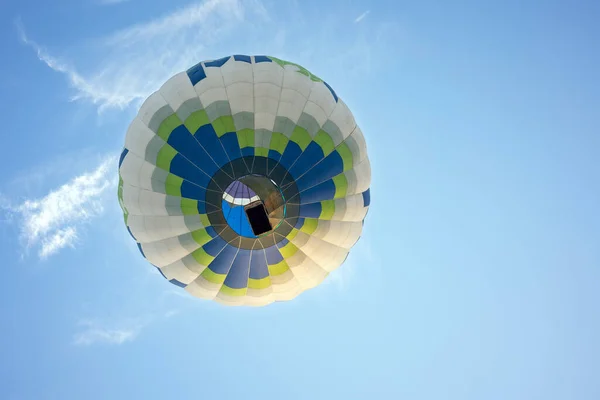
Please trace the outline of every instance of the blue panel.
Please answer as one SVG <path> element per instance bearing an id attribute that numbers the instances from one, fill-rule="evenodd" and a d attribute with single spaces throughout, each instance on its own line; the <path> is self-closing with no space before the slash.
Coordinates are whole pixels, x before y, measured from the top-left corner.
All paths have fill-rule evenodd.
<path id="1" fill-rule="evenodd" d="M 140 252 L 145 259 L 146 257 L 142 248 L 141 244 L 139 243 L 137 243 L 137 246 Z"/>
<path id="2" fill-rule="evenodd" d="M 234 231 L 240 235 L 248 237 L 256 238 L 256 236 L 254 235 L 247 217 L 243 206 L 234 206 L 232 207 L 230 203 L 224 200 L 223 199 L 222 206 L 223 214 L 225 217 L 228 224 Z"/>
<path id="3" fill-rule="evenodd" d="M 331 153 L 317 165 L 300 178 L 297 181 L 298 190 L 301 191 L 312 187 L 336 176 L 343 172 L 343 160 L 338 152 L 335 151 Z"/>
<path id="4" fill-rule="evenodd" d="M 256 55 L 258 56 L 254 56 L 255 63 L 270 62 L 272 62 L 272 60 L 266 56 L 260 55 Z"/>
<path id="5" fill-rule="evenodd" d="M 184 288 L 187 286 L 187 285 L 175 279 L 170 279 L 169 282 L 179 287 Z"/>
<path id="6" fill-rule="evenodd" d="M 226 245 L 225 247 L 209 265 L 210 270 L 218 274 L 227 274 L 230 270 L 232 264 L 236 255 L 238 249 L 230 245 Z"/>
<path id="7" fill-rule="evenodd" d="M 226 63 L 230 58 L 230 56 L 227 56 L 213 61 L 205 62 L 205 67 L 220 67 Z"/>
<path id="8" fill-rule="evenodd" d="M 251 63 L 251 57 L 246 55 L 234 55 L 234 60 L 239 61 L 245 62 L 247 63 Z"/>
<path id="9" fill-rule="evenodd" d="M 118 165 L 120 169 L 120 165 L 121 166 L 124 159 L 127 154 L 128 154 L 129 150 L 125 148 L 122 152 L 120 156 L 119 163 Z"/>
<path id="10" fill-rule="evenodd" d="M 203 201 L 198 201 L 197 204 L 197 209 L 199 214 L 205 214 L 207 213 L 206 208 L 206 203 Z"/>
<path id="11" fill-rule="evenodd" d="M 312 203 L 325 200 L 330 200 L 334 198 L 336 190 L 335 183 L 331 180 L 329 180 L 300 193 L 300 204 L 305 204 Z"/>
<path id="12" fill-rule="evenodd" d="M 201 126 L 195 133 L 194 136 L 201 144 L 208 153 L 217 164 L 220 167 L 228 163 L 229 163 L 229 159 L 222 146 L 214 128 L 211 124 Z M 217 171 L 215 170 L 213 173 Z"/>
<path id="13" fill-rule="evenodd" d="M 322 206 L 320 202 L 309 204 L 304 204 L 300 205 L 299 214 L 299 216 L 310 218 L 319 218 L 320 215 L 322 211 Z"/>
<path id="14" fill-rule="evenodd" d="M 363 203 L 365 207 L 369 206 L 370 204 L 370 188 L 364 192 L 362 193 L 363 197 Z"/>
<path id="15" fill-rule="evenodd" d="M 230 132 L 223 135 L 220 139 L 223 146 L 230 160 L 234 160 L 238 158 L 242 157 L 236 132 Z"/>
<path id="16" fill-rule="evenodd" d="M 299 157 L 289 171 L 293 178 L 295 179 L 303 174 L 313 167 L 316 163 L 320 161 L 324 158 L 324 154 L 321 146 L 314 142 L 311 142 L 304 151 Z"/>
<path id="17" fill-rule="evenodd" d="M 241 249 L 238 253 L 224 282 L 225 285 L 231 288 L 238 289 L 247 287 L 247 282 L 249 274 L 250 260 L 251 254 L 251 250 Z"/>
<path id="18" fill-rule="evenodd" d="M 252 147 L 246 147 L 242 149 L 241 150 L 242 156 L 254 156 L 254 148 Z"/>
<path id="19" fill-rule="evenodd" d="M 206 226 L 208 227 L 205 227 L 206 232 L 213 238 L 217 236 L 217 232 L 215 231 L 214 227 L 210 226 Z"/>
<path id="20" fill-rule="evenodd" d="M 300 218 L 299 217 L 295 226 L 293 226 L 297 229 L 299 229 L 303 226 L 305 219 L 306 218 L 301 217 Z"/>
<path id="21" fill-rule="evenodd" d="M 135 236 L 133 234 L 130 229 L 130 227 L 126 225 L 127 230 L 133 239 L 136 240 Z"/>
<path id="22" fill-rule="evenodd" d="M 227 241 L 226 243 L 220 236 L 218 236 L 214 238 L 214 239 L 207 243 L 203 246 L 202 247 L 208 254 L 214 257 L 218 255 L 227 245 Z M 227 246 L 230 247 L 232 246 Z"/>
<path id="23" fill-rule="evenodd" d="M 290 241 L 286 238 L 282 239 L 279 243 L 278 241 L 277 246 L 279 248 L 281 248 L 288 244 L 289 242 Z"/>
<path id="24" fill-rule="evenodd" d="M 338 100 L 338 97 L 334 90 L 333 90 L 331 86 L 324 81 L 323 80 L 324 85 L 328 88 L 334 98 L 334 99 L 337 104 Z"/>
<path id="25" fill-rule="evenodd" d="M 194 85 L 195 85 L 203 79 L 206 78 L 206 75 L 201 63 L 199 63 L 187 70 L 187 74 L 193 86 Z"/>
<path id="26" fill-rule="evenodd" d="M 198 186 L 188 181 L 184 180 L 181 186 L 181 197 L 199 200 L 204 201 L 206 194 L 206 189 Z"/>
<path id="27" fill-rule="evenodd" d="M 287 169 L 292 165 L 295 160 L 299 157 L 302 151 L 299 145 L 294 142 L 289 141 L 280 160 L 280 164 Z"/>
<path id="28" fill-rule="evenodd" d="M 282 154 L 274 150 L 269 150 L 268 154 L 268 158 L 272 160 L 276 163 L 278 163 L 281 158 Z M 269 164 L 271 164 L 271 163 L 269 160 Z M 275 165 L 274 163 L 273 165 Z"/>
<path id="29" fill-rule="evenodd" d="M 266 258 L 269 265 L 274 265 L 282 261 L 283 257 L 278 249 L 275 245 L 274 245 L 265 249 Z"/>
<path id="30" fill-rule="evenodd" d="M 201 171 L 180 154 L 177 154 L 171 162 L 170 168 L 170 172 L 178 176 L 199 186 L 206 187 L 210 181 L 210 177 L 206 174 Z M 210 160 L 208 161 L 214 165 Z M 207 171 L 208 174 L 211 171 Z"/>
<path id="31" fill-rule="evenodd" d="M 205 172 L 211 177 L 217 169 L 217 166 L 208 155 L 213 153 L 208 149 L 205 150 L 183 124 L 174 129 L 168 139 L 167 143 L 184 156 L 200 169 Z"/>
<path id="32" fill-rule="evenodd" d="M 253 279 L 262 279 L 268 276 L 269 274 L 267 263 L 264 250 L 260 249 L 258 250 L 253 250 L 250 264 L 250 268 L 249 277 Z"/>

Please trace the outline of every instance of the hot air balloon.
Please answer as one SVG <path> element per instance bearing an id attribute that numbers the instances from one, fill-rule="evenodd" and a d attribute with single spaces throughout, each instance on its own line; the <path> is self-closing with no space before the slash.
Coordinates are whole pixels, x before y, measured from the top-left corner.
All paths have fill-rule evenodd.
<path id="1" fill-rule="evenodd" d="M 299 65 L 268 56 L 235 55 L 200 63 L 171 77 L 161 88 L 146 99 L 128 128 L 119 162 L 119 182 L 118 195 L 126 226 L 142 254 L 170 282 L 197 297 L 214 300 L 229 305 L 263 305 L 292 299 L 302 292 L 317 285 L 344 262 L 350 250 L 360 237 L 370 202 L 370 166 L 364 137 L 348 107 L 328 84 Z"/>

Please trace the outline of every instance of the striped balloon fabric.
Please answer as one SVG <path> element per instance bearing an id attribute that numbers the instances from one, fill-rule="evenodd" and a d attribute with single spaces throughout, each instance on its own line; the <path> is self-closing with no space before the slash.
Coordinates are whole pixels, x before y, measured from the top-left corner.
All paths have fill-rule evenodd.
<path id="1" fill-rule="evenodd" d="M 119 199 L 126 225 L 144 257 L 159 270 L 166 279 L 197 297 L 215 300 L 228 305 L 262 305 L 291 299 L 322 282 L 329 273 L 341 265 L 360 236 L 369 205 L 371 172 L 364 138 L 349 109 L 328 84 L 299 65 L 268 56 L 235 55 L 215 60 L 201 62 L 186 71 L 175 75 L 145 101 L 126 133 L 125 146 L 119 161 Z"/>

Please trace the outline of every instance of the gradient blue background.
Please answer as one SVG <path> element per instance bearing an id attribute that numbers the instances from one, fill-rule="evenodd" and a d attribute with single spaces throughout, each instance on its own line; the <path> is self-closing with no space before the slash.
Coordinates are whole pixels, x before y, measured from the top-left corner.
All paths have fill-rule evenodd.
<path id="1" fill-rule="evenodd" d="M 132 0 L 116 4 L 86 1 L 11 0 L 0 3 L 0 107 L 2 118 L 0 170 L 2 278 L 0 282 L 0 399 L 333 399 L 594 400 L 600 398 L 600 240 L 600 166 L 599 1 L 267 1 L 236 1 L 245 14 L 220 31 L 221 23 L 194 22 L 169 36 L 168 26 L 149 39 L 137 39 L 130 47 L 108 40 L 134 25 L 146 27 L 194 3 Z M 173 67 L 175 57 L 188 49 L 198 51 L 180 62 L 220 57 L 231 53 L 272 55 L 296 61 L 327 81 L 348 104 L 366 136 L 373 170 L 372 200 L 363 235 L 344 266 L 319 287 L 290 302 L 257 309 L 231 308 L 191 298 L 150 270 L 127 234 L 119 211 L 114 182 L 95 199 L 103 209 L 60 225 L 77 227 L 77 241 L 40 261 L 37 248 L 23 244 L 25 216 L 17 210 L 28 200 L 40 199 L 120 150 L 129 119 L 135 114 L 140 98 L 159 86 L 158 73 L 128 84 L 144 64 Z M 121 104 L 82 96 L 72 71 L 99 92 L 127 94 Z M 19 30 L 67 68 L 50 68 L 36 57 L 35 46 L 21 40 Z M 116 163 L 107 180 L 116 177 Z"/>

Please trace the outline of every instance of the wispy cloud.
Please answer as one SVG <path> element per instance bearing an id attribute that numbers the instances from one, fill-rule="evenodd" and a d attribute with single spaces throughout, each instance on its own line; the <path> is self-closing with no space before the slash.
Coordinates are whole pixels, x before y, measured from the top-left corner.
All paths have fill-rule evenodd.
<path id="1" fill-rule="evenodd" d="M 129 323 L 122 327 L 108 327 L 101 324 L 96 321 L 84 320 L 79 323 L 79 326 L 81 326 L 82 330 L 74 335 L 73 342 L 75 345 L 82 346 L 88 346 L 99 343 L 115 345 L 120 345 L 127 342 L 132 341 L 138 336 L 143 326 L 141 323 Z"/>
<path id="2" fill-rule="evenodd" d="M 55 71 L 64 74 L 75 92 L 71 100 L 87 100 L 98 106 L 99 113 L 111 108 L 124 109 L 132 104 L 139 106 L 148 95 L 159 88 L 161 84 L 174 74 L 188 68 L 199 60 L 205 48 L 216 42 L 222 43 L 226 36 L 244 21 L 249 13 L 259 16 L 264 14 L 264 8 L 255 0 L 208 0 L 201 3 L 192 4 L 172 13 L 145 23 L 136 24 L 110 35 L 106 38 L 92 43 L 90 47 L 99 59 L 97 70 L 84 73 L 80 73 L 72 64 L 60 60 L 53 56 L 45 49 L 29 38 L 20 22 L 16 23 L 22 41 L 36 52 L 38 59 Z"/>
<path id="3" fill-rule="evenodd" d="M 357 17 L 354 21 L 355 23 L 359 23 L 366 17 L 367 17 L 370 12 L 370 10 L 367 10 Z"/>
<path id="4" fill-rule="evenodd" d="M 101 214 L 103 210 L 102 196 L 108 189 L 116 184 L 116 175 L 114 171 L 117 156 L 108 156 L 93 171 L 84 173 L 73 178 L 68 182 L 53 190 L 43 197 L 35 199 L 26 199 L 19 204 L 15 205 L 7 201 L 2 205 L 5 210 L 12 214 L 16 222 L 20 225 L 21 237 L 27 249 L 38 246 L 38 257 L 44 259 L 66 247 L 73 247 L 77 241 L 79 227 L 84 223 Z"/>

